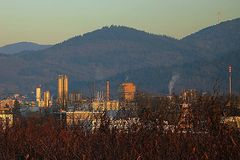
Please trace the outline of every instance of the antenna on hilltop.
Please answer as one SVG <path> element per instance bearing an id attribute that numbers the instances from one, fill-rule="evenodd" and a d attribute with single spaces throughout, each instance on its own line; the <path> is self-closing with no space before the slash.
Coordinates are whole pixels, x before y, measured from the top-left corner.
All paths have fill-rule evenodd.
<path id="1" fill-rule="evenodd" d="M 221 19 L 221 12 L 220 11 L 217 13 L 218 17 L 218 25 L 220 23 Z"/>

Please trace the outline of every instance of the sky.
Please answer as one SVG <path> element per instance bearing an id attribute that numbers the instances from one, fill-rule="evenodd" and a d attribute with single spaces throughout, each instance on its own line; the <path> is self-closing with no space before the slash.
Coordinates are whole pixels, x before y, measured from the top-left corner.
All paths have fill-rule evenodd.
<path id="1" fill-rule="evenodd" d="M 223 21 L 238 18 L 240 17 L 240 0 L 0 0 L 0 46 L 23 41 L 29 41 L 44 44 L 53 44 L 61 42 L 74 36 L 83 34 L 103 27 L 103 26 L 120 25 L 131 27 L 153 33 L 155 34 L 171 36 L 179 39 L 183 37 L 206 27 L 216 24 L 218 21 L 218 12 L 220 12 L 220 20 Z"/>

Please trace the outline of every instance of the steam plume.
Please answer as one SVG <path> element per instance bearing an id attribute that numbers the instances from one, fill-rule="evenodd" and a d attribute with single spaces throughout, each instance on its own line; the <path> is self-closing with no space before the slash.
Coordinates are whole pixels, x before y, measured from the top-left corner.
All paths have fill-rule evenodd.
<path id="1" fill-rule="evenodd" d="M 172 93 L 174 86 L 176 82 L 180 77 L 180 75 L 178 74 L 174 74 L 171 79 L 168 86 L 170 96 L 171 94 L 172 96 Z"/>

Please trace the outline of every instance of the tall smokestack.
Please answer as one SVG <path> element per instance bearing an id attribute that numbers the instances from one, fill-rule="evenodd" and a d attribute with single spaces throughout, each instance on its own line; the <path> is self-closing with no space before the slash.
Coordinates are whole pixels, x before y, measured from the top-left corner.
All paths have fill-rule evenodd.
<path id="1" fill-rule="evenodd" d="M 106 101 L 109 101 L 110 99 L 110 83 L 108 79 L 106 82 Z"/>
<path id="2" fill-rule="evenodd" d="M 228 68 L 229 70 L 229 96 L 231 99 L 232 93 L 232 67 L 230 64 Z"/>

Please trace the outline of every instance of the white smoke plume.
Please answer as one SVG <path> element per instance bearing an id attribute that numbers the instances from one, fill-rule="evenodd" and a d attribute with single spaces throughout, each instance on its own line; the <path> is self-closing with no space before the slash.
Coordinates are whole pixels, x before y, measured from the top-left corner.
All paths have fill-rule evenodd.
<path id="1" fill-rule="evenodd" d="M 178 74 L 173 74 L 168 86 L 169 91 L 169 95 L 173 95 L 172 94 L 174 87 L 174 86 L 176 82 L 180 77 L 180 75 Z"/>

